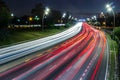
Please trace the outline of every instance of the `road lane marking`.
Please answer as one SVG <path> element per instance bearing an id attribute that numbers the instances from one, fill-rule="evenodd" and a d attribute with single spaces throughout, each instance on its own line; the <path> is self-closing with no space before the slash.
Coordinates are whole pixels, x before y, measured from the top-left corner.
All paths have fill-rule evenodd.
<path id="1" fill-rule="evenodd" d="M 53 66 L 49 69 L 49 71 L 56 67 L 58 65 L 55 65 Z"/>
<path id="2" fill-rule="evenodd" d="M 23 62 L 27 62 L 31 60 L 32 59 L 27 59 Z"/>
<path id="3" fill-rule="evenodd" d="M 37 57 L 41 56 L 43 54 L 38 54 Z"/>

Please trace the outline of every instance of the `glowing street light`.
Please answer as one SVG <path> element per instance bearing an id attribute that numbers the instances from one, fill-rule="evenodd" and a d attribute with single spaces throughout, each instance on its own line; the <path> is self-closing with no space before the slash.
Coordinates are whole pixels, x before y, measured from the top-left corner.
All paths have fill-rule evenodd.
<path id="1" fill-rule="evenodd" d="M 90 18 L 87 18 L 87 21 L 90 21 Z"/>
<path id="2" fill-rule="evenodd" d="M 11 14 L 12 18 L 14 15 L 12 12 Z"/>
<path id="3" fill-rule="evenodd" d="M 17 19 L 18 22 L 20 22 L 20 19 Z"/>
<path id="4" fill-rule="evenodd" d="M 46 11 L 49 12 L 51 10 L 47 7 L 46 6 Z"/>
<path id="5" fill-rule="evenodd" d="M 110 5 L 110 4 L 106 4 L 106 8 L 112 7 Z"/>
<path id="6" fill-rule="evenodd" d="M 42 21 L 42 32 L 44 29 L 44 20 L 45 16 L 49 14 L 50 10 L 48 7 L 46 7 L 43 14 Z"/>
<path id="7" fill-rule="evenodd" d="M 63 13 L 62 18 L 65 18 L 66 17 L 66 13 Z"/>
<path id="8" fill-rule="evenodd" d="M 107 11 L 112 12 L 114 17 L 114 21 L 113 19 L 114 23 L 114 28 L 115 26 L 115 13 L 111 5 L 110 4 L 106 4 Z"/>
<path id="9" fill-rule="evenodd" d="M 45 13 L 45 15 L 48 15 L 50 10 L 49 8 L 46 8 Z"/>
<path id="10" fill-rule="evenodd" d="M 106 7 L 108 11 L 113 13 L 114 19 L 113 18 L 114 25 L 113 23 L 114 26 L 112 27 L 115 27 L 115 13 L 112 6 L 109 4 L 107 4 Z M 113 31 L 113 40 L 114 38 L 114 29 Z"/>
<path id="11" fill-rule="evenodd" d="M 92 21 L 94 18 L 95 17 L 91 17 Z"/>
<path id="12" fill-rule="evenodd" d="M 110 6 L 108 9 L 109 12 L 113 10 L 112 9 Z"/>
<path id="13" fill-rule="evenodd" d="M 45 12 L 49 13 L 50 11 L 50 10 L 47 6 Z M 46 13 L 46 15 L 47 15 L 47 14 Z"/>
<path id="14" fill-rule="evenodd" d="M 75 17 L 72 17 L 72 21 L 74 18 Z"/>
<path id="15" fill-rule="evenodd" d="M 66 17 L 66 13 L 63 13 L 61 19 L 61 23 L 64 21 L 62 19 Z"/>
<path id="16" fill-rule="evenodd" d="M 75 18 L 73 19 L 76 21 L 79 19 Z"/>
<path id="17" fill-rule="evenodd" d="M 94 16 L 92 17 L 96 18 L 98 17 Z"/>
<path id="18" fill-rule="evenodd" d="M 97 17 L 95 16 L 93 16 L 96 21 L 97 19 Z"/>
<path id="19" fill-rule="evenodd" d="M 70 20 L 71 16 L 71 14 L 69 17 Z"/>

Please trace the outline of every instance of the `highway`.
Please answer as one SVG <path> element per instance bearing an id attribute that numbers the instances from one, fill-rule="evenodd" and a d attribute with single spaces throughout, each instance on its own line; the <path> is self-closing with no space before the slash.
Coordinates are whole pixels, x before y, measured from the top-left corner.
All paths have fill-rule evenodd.
<path id="1" fill-rule="evenodd" d="M 74 36 L 79 33 L 81 29 L 82 23 L 78 23 L 73 27 L 72 27 L 69 29 L 63 32 L 52 36 L 37 40 L 28 42 L 26 43 L 16 45 L 0 49 L 0 64 L 4 64 L 5 63 L 13 60 L 24 56 L 32 53 L 41 49 L 43 49 L 47 47 L 49 47 L 53 45 L 57 44 L 70 38 Z"/>
<path id="2" fill-rule="evenodd" d="M 61 37 L 62 36 L 66 34 L 59 35 L 61 36 L 57 35 L 52 39 L 49 37 L 50 40 L 53 40 L 57 38 L 55 37 L 60 38 L 56 41 L 59 41 L 59 42 L 66 40 L 63 44 L 62 42 L 61 44 L 58 48 L 53 50 L 52 52 L 45 54 L 26 62 L 5 71 L 0 73 L 0 80 L 105 80 L 107 79 L 108 61 L 108 54 L 109 56 L 107 42 L 105 34 L 102 31 L 98 30 L 95 29 L 86 23 L 79 23 L 75 26 L 71 28 L 73 29 L 67 32 L 69 33 L 67 33 L 69 37 L 63 36 L 65 37 Z M 0 56 L 0 59 L 3 59 L 6 54 L 7 56 L 7 52 L 4 56 Z M 20 50 L 22 49 L 23 51 L 22 45 L 24 44 L 20 44 L 21 46 Z M 45 38 L 43 41 L 48 39 Z M 8 52 L 11 51 L 13 50 L 8 50 Z M 2 55 L 3 55 L 2 51 L 1 54 Z M 24 53 L 20 53 L 18 54 L 22 54 Z M 61 41 L 58 40 L 61 39 Z M 2 50 L 3 52 L 5 51 L 3 50 Z M 62 38 L 64 38 L 64 40 L 63 39 Z M 52 42 L 55 42 L 56 40 L 55 41 Z"/>

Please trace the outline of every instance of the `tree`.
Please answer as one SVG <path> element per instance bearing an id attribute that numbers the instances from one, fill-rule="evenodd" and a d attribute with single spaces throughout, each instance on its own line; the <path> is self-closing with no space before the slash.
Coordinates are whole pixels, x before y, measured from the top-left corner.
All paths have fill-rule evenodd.
<path id="1" fill-rule="evenodd" d="M 115 29 L 114 27 L 114 33 L 119 39 L 120 41 L 120 36 L 119 38 L 120 34 L 120 27 L 116 27 Z"/>
<path id="2" fill-rule="evenodd" d="M 49 15 L 45 16 L 44 21 L 45 26 L 47 27 L 47 25 L 52 25 L 50 24 L 58 23 L 60 20 L 62 15 L 60 11 L 52 9 L 50 9 L 50 11 Z M 33 17 L 37 16 L 41 19 L 39 21 L 42 25 L 42 20 L 45 8 L 45 6 L 41 3 L 37 4 L 36 4 L 35 8 L 34 8 L 31 10 L 32 16 L 35 16 Z"/>
<path id="3" fill-rule="evenodd" d="M 52 25 L 59 23 L 60 23 L 61 17 L 62 16 L 61 12 L 57 10 L 51 9 L 50 12 L 50 14 L 45 17 L 47 18 L 44 19 L 46 27 L 47 28 L 54 28 L 54 26 Z M 50 25 L 51 25 L 51 26 L 50 27 Z"/>
<path id="4" fill-rule="evenodd" d="M 42 3 L 40 3 L 36 5 L 35 8 L 32 9 L 31 12 L 33 16 L 37 16 L 41 18 L 39 19 L 42 20 L 42 18 L 44 11 L 44 7 Z"/>
<path id="5" fill-rule="evenodd" d="M 10 11 L 8 7 L 6 5 L 4 1 L 0 0 L 0 28 L 4 28 L 8 25 L 10 18 Z"/>
<path id="6" fill-rule="evenodd" d="M 117 13 L 116 16 L 116 25 L 115 23 L 116 27 L 120 26 L 120 13 Z"/>
<path id="7" fill-rule="evenodd" d="M 50 13 L 47 17 L 48 20 L 47 21 L 52 24 L 58 23 L 60 20 L 62 15 L 60 11 L 56 10 L 53 10 L 53 8 L 50 12 Z"/>

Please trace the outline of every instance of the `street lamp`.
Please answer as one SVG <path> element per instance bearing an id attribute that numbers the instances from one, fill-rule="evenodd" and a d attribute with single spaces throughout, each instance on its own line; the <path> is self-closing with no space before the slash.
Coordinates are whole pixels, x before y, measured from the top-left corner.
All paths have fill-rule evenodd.
<path id="1" fill-rule="evenodd" d="M 113 22 L 113 29 L 115 26 L 115 13 L 113 9 L 110 4 L 107 4 L 106 7 L 108 11 L 113 13 L 114 18 L 113 20 L 114 24 Z M 114 38 L 114 29 L 113 31 L 113 40 Z"/>
<path id="2" fill-rule="evenodd" d="M 74 18 L 75 17 L 70 18 L 73 20 Z"/>
<path id="3" fill-rule="evenodd" d="M 89 23 L 90 19 L 90 18 L 86 18 L 86 19 Z"/>
<path id="4" fill-rule="evenodd" d="M 69 15 L 69 19 L 71 19 L 71 17 L 73 16 Z"/>
<path id="5" fill-rule="evenodd" d="M 76 21 L 79 19 L 75 18 L 73 19 Z"/>
<path id="6" fill-rule="evenodd" d="M 17 19 L 18 22 L 20 22 L 20 19 Z"/>
<path id="7" fill-rule="evenodd" d="M 15 14 L 11 13 L 11 17 L 14 17 L 14 15 Z"/>
<path id="8" fill-rule="evenodd" d="M 106 8 L 112 7 L 110 5 L 110 4 L 106 4 Z"/>
<path id="9" fill-rule="evenodd" d="M 48 7 L 46 7 L 43 14 L 42 21 L 42 32 L 44 29 L 44 20 L 45 16 L 49 14 L 50 10 Z"/>
<path id="10" fill-rule="evenodd" d="M 94 17 L 95 21 L 97 18 L 95 15 Z"/>
<path id="11" fill-rule="evenodd" d="M 66 13 L 63 13 L 62 18 L 65 18 L 66 17 Z"/>
<path id="12" fill-rule="evenodd" d="M 114 25 L 113 27 L 115 27 L 115 17 L 115 13 L 113 9 L 110 4 L 107 4 L 106 7 L 108 11 L 113 13 L 114 18 L 113 23 L 114 21 L 113 25 Z"/>
<path id="13" fill-rule="evenodd" d="M 66 13 L 63 13 L 61 19 L 61 25 L 63 21 L 62 19 L 66 17 Z"/>

